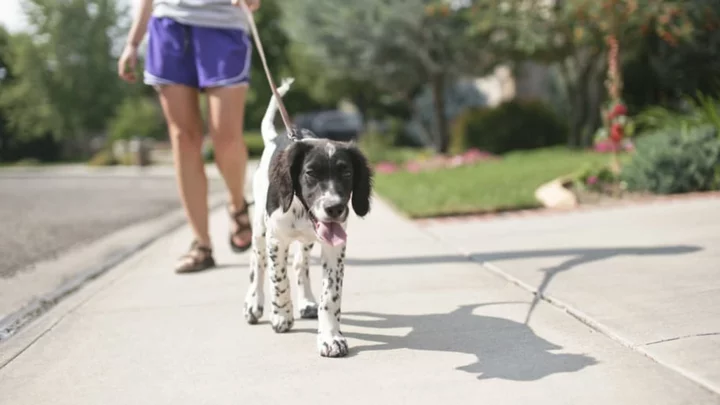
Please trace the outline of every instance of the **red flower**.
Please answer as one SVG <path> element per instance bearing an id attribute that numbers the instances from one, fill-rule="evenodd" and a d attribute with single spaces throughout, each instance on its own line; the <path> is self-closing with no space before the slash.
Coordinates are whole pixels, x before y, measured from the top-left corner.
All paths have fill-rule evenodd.
<path id="1" fill-rule="evenodd" d="M 622 125 L 619 123 L 614 123 L 611 127 L 611 129 L 610 138 L 613 142 L 618 143 L 623 139 L 624 133 Z"/>
<path id="2" fill-rule="evenodd" d="M 623 116 L 627 114 L 627 108 L 625 105 L 621 104 L 616 104 L 613 109 L 611 113 L 611 117 Z"/>

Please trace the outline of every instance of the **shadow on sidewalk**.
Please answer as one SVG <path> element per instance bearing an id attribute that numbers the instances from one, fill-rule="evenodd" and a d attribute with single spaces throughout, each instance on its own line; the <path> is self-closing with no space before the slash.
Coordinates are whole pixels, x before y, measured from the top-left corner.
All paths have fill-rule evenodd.
<path id="1" fill-rule="evenodd" d="M 343 324 L 371 328 L 412 328 L 406 336 L 391 336 L 380 334 L 345 332 L 346 337 L 381 343 L 354 347 L 350 351 L 354 355 L 369 351 L 404 349 L 468 354 L 475 356 L 475 362 L 455 369 L 476 375 L 479 380 L 493 378 L 516 381 L 534 381 L 553 374 L 575 372 L 598 363 L 593 357 L 581 354 L 554 353 L 562 348 L 538 336 L 529 326 L 507 319 L 490 316 L 473 314 L 474 309 L 490 305 L 527 304 L 524 302 L 499 302 L 461 306 L 453 312 L 443 314 L 403 315 L 382 314 L 363 312 L 347 313 L 343 315 Z M 374 318 L 367 320 L 353 319 L 353 317 Z"/>
<path id="2" fill-rule="evenodd" d="M 444 263 L 452 263 L 474 261 L 482 263 L 490 263 L 494 261 L 501 261 L 523 259 L 572 256 L 555 266 L 537 269 L 545 274 L 541 282 L 537 287 L 537 292 L 526 316 L 525 323 L 527 324 L 538 302 L 544 295 L 552 280 L 559 274 L 589 263 L 608 259 L 619 256 L 662 256 L 688 254 L 701 251 L 702 247 L 696 246 L 675 245 L 673 246 L 640 247 L 594 248 L 582 248 L 512 251 L 485 253 L 472 253 L 468 255 L 452 255 L 407 257 L 372 259 L 347 258 L 347 265 L 358 266 L 381 266 Z"/>

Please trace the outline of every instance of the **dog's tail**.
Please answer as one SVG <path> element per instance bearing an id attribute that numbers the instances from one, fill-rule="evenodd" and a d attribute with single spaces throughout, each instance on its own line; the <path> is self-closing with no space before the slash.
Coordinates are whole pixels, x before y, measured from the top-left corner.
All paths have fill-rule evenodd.
<path id="1" fill-rule="evenodd" d="M 264 143 L 266 144 L 269 142 L 273 141 L 277 134 L 274 121 L 278 108 L 278 103 L 274 94 L 273 95 L 269 103 L 261 124 L 261 131 Z M 282 80 L 281 86 L 277 90 L 282 98 L 289 90 L 295 78 L 286 78 Z"/>

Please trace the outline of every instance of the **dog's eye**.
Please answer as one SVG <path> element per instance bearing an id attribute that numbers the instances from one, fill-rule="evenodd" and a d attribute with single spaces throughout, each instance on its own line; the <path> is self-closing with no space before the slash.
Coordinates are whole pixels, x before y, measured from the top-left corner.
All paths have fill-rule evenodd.
<path id="1" fill-rule="evenodd" d="M 316 172 L 314 171 L 315 170 L 309 169 L 305 171 L 306 176 L 307 176 L 311 178 L 316 178 Z"/>

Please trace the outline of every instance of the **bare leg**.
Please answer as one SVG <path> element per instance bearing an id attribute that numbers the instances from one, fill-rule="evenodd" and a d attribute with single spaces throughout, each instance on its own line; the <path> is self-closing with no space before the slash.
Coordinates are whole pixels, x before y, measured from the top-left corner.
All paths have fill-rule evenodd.
<path id="1" fill-rule="evenodd" d="M 207 199 L 208 187 L 201 150 L 202 146 L 202 121 L 198 101 L 198 93 L 195 89 L 180 85 L 169 85 L 159 88 L 160 100 L 168 127 L 168 131 L 170 136 L 178 185 L 182 203 L 196 239 L 203 246 L 210 247 L 210 239 L 208 229 L 208 206 Z"/>
<path id="2" fill-rule="evenodd" d="M 244 115 L 247 85 L 213 88 L 208 91 L 209 119 L 209 126 L 214 146 L 216 163 L 228 189 L 230 197 L 230 211 L 239 212 L 245 209 L 244 187 L 248 154 L 243 137 Z M 250 221 L 247 216 L 242 216 L 242 222 L 249 225 L 239 231 L 235 220 L 231 225 L 232 239 L 235 245 L 245 248 L 249 247 L 251 240 Z"/>

